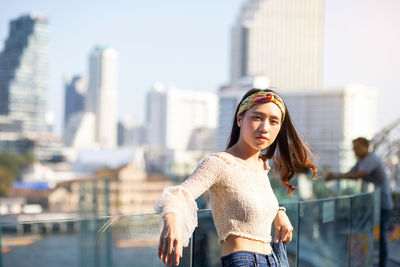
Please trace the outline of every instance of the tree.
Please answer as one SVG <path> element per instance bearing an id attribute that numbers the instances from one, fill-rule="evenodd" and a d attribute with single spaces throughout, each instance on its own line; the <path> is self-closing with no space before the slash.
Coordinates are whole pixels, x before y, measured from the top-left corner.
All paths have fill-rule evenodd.
<path id="1" fill-rule="evenodd" d="M 14 180 L 14 176 L 13 175 L 8 169 L 1 166 L 0 167 L 0 196 L 2 196 L 6 195 L 11 187 Z"/>
<path id="2" fill-rule="evenodd" d="M 21 155 L 5 152 L 7 153 L 0 154 L 0 167 L 2 167 L 8 170 L 12 174 L 14 178 L 18 180 L 20 177 L 21 170 L 26 167 L 33 163 L 35 160 L 33 154 L 28 152 L 28 153 Z"/>

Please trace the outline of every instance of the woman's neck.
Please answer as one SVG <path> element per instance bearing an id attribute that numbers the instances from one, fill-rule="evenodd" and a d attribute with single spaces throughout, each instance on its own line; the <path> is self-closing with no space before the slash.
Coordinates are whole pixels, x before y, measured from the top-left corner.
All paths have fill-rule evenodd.
<path id="1" fill-rule="evenodd" d="M 250 147 L 244 145 L 239 142 L 234 145 L 226 150 L 226 151 L 234 156 L 250 162 L 259 162 L 260 151 L 258 150 L 253 150 L 248 148 Z"/>

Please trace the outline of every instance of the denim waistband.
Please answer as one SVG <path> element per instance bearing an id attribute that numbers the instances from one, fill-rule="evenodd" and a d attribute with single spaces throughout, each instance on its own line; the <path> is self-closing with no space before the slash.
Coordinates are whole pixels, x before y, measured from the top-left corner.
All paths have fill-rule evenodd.
<path id="1" fill-rule="evenodd" d="M 267 263 L 276 262 L 276 256 L 272 253 L 267 255 L 249 251 L 237 251 L 225 256 L 221 256 L 221 262 L 224 266 L 224 264 L 229 264 L 235 261 L 244 260 L 254 261 L 258 263 Z"/>

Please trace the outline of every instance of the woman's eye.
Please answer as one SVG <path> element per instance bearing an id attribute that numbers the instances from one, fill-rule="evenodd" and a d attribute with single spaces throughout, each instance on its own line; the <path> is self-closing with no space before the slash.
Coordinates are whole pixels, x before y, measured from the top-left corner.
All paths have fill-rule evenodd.
<path id="1" fill-rule="evenodd" d="M 259 116 L 253 116 L 254 119 L 261 119 L 261 117 Z"/>
<path id="2" fill-rule="evenodd" d="M 275 120 L 272 120 L 271 123 L 275 125 L 280 123 L 278 122 L 280 121 Z"/>

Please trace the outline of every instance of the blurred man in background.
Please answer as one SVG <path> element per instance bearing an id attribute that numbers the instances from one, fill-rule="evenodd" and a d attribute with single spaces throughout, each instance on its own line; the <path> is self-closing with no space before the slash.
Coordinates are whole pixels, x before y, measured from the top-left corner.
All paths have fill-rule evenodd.
<path id="1" fill-rule="evenodd" d="M 393 208 L 393 202 L 389 187 L 389 181 L 384 169 L 383 161 L 373 152 L 369 152 L 369 142 L 366 138 L 360 137 L 353 140 L 353 150 L 358 160 L 353 168 L 348 173 L 328 173 L 326 177 L 327 181 L 338 179 L 361 179 L 366 182 L 370 182 L 374 184 L 375 188 L 379 188 L 381 192 L 380 228 L 380 266 L 386 266 L 386 261 L 388 252 L 387 237 L 390 216 Z"/>

